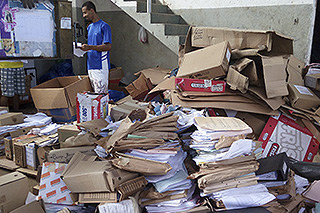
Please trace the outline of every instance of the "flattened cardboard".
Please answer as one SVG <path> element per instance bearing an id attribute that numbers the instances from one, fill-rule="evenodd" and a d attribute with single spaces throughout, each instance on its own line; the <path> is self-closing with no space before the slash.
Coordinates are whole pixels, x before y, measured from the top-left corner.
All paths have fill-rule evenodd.
<path id="1" fill-rule="evenodd" d="M 121 201 L 128 198 L 128 196 L 133 195 L 139 191 L 141 191 L 148 183 L 144 176 L 141 176 L 134 179 L 130 180 L 129 180 L 121 184 L 117 189 L 120 195 L 120 199 L 119 200 Z"/>
<path id="2" fill-rule="evenodd" d="M 260 114 L 256 114 L 244 112 L 237 112 L 236 117 L 242 120 L 246 123 L 252 128 L 255 138 L 259 138 L 259 137 L 267 122 L 269 118 L 269 116 Z"/>
<path id="3" fill-rule="evenodd" d="M 120 157 L 113 160 L 112 159 L 112 164 L 116 167 L 123 170 L 140 173 L 147 176 L 150 175 L 164 175 L 168 173 L 172 168 L 169 164 L 156 161 L 148 160 L 143 158 L 135 157 L 128 155 L 118 153 L 116 154 Z"/>
<path id="4" fill-rule="evenodd" d="M 4 139 L 5 151 L 5 155 L 7 159 L 12 160 L 13 160 L 13 147 L 12 140 L 9 136 L 9 138 L 4 138 L 3 141 Z"/>
<path id="5" fill-rule="evenodd" d="M 142 72 L 146 78 L 149 79 L 150 79 L 150 81 L 153 85 L 157 85 L 165 79 L 165 77 L 169 75 L 171 71 L 172 70 L 162 68 L 160 67 L 154 67 L 156 68 L 151 68 L 142 70 L 134 74 L 137 76 L 139 76 Z"/>
<path id="6" fill-rule="evenodd" d="M 110 69 L 109 72 L 109 83 L 108 88 L 112 90 L 124 91 L 124 86 L 123 88 L 119 86 L 119 84 L 121 80 L 124 76 L 124 71 L 123 73 L 122 67 L 115 67 L 117 68 Z"/>
<path id="7" fill-rule="evenodd" d="M 21 173 L 17 172 L 13 172 L 6 175 L 1 176 L 0 179 L 0 208 L 1 212 L 9 212 L 19 207 L 24 205 L 26 199 L 29 191 L 28 182 L 28 178 L 24 175 Z"/>
<path id="8" fill-rule="evenodd" d="M 287 76 L 285 69 L 285 65 L 282 56 L 276 56 L 272 57 L 262 56 L 261 58 L 263 66 L 263 71 L 264 79 L 266 94 L 267 98 L 272 98 L 280 96 L 286 96 L 289 94 L 288 92 L 286 80 Z"/>
<path id="9" fill-rule="evenodd" d="M 310 109 L 314 107 L 318 107 L 320 104 L 320 100 L 309 88 L 302 86 L 297 85 L 293 85 L 289 84 L 288 86 L 289 94 L 288 98 L 292 107 L 304 109 Z"/>
<path id="10" fill-rule="evenodd" d="M 174 77 L 168 78 L 166 79 L 161 82 L 148 93 L 148 95 L 154 94 L 155 93 L 162 92 L 166 90 L 175 90 L 175 79 L 177 79 L 173 76 Z"/>
<path id="11" fill-rule="evenodd" d="M 281 98 L 283 97 L 267 98 L 265 92 L 262 88 L 256 87 L 249 87 L 249 91 L 253 93 L 256 96 L 266 103 L 271 109 L 276 110 L 280 108 L 286 102 Z"/>
<path id="12" fill-rule="evenodd" d="M 105 128 L 108 124 L 109 123 L 104 120 L 106 119 L 98 119 L 96 120 L 88 121 L 86 122 L 78 123 L 77 126 L 86 130 L 87 131 L 91 132 L 94 136 L 99 136 L 100 133 L 102 128 Z"/>
<path id="13" fill-rule="evenodd" d="M 253 103 L 230 102 L 229 101 L 213 102 L 208 101 L 198 102 L 196 102 L 191 100 L 189 101 L 182 101 L 176 93 L 172 93 L 171 96 L 171 100 L 173 105 L 179 105 L 183 107 L 184 107 L 205 108 L 209 106 L 214 108 L 223 109 L 228 109 L 238 111 L 255 113 L 260 114 L 272 115 L 276 115 L 279 113 L 276 111 L 272 111 L 269 107 L 263 106 L 259 104 Z"/>
<path id="14" fill-rule="evenodd" d="M 181 65 L 177 74 L 177 77 L 184 78 L 206 79 L 210 79 L 218 77 L 224 76 L 228 70 L 230 58 L 231 58 L 231 49 L 229 43 L 225 41 L 218 44 L 214 45 L 198 50 L 185 54 Z"/>
<path id="15" fill-rule="evenodd" d="M 80 193 L 103 192 L 114 192 L 116 188 L 122 183 L 126 181 L 134 178 L 139 175 L 136 173 L 132 173 L 113 168 L 110 161 L 94 161 L 96 157 L 90 157 L 83 154 L 79 152 L 77 152 L 70 161 L 67 167 L 61 175 L 61 177 L 64 181 L 69 189 L 74 193 Z"/>
<path id="16" fill-rule="evenodd" d="M 228 85 L 230 85 L 230 89 L 234 90 L 238 90 L 242 92 L 242 93 L 246 93 L 247 89 L 248 91 L 249 83 L 249 78 L 243 75 L 233 68 L 231 66 L 228 71 L 228 72 L 226 80 Z"/>
<path id="17" fill-rule="evenodd" d="M 284 115 L 270 117 L 258 140 L 263 142 L 262 147 L 264 149 L 263 153 L 263 157 L 273 156 L 278 153 L 285 152 L 288 156 L 300 161 L 312 162 L 313 159 L 317 152 L 319 147 L 319 143 L 309 130 L 307 128 L 303 128 L 290 118 Z"/>
<path id="18" fill-rule="evenodd" d="M 218 43 L 226 40 L 229 41 L 232 49 L 264 49 L 268 52 L 287 54 L 293 54 L 293 39 L 279 34 L 273 31 L 244 30 L 238 29 L 219 28 L 207 27 L 192 27 L 191 36 L 191 47 L 204 47 Z"/>
<path id="19" fill-rule="evenodd" d="M 315 181 L 304 191 L 302 195 L 308 199 L 319 203 L 320 201 L 320 181 L 318 180 Z"/>
<path id="20" fill-rule="evenodd" d="M 9 113 L 1 114 L 0 117 L 0 126 L 10 125 L 19 124 L 24 122 L 24 116 L 23 114 L 19 112 L 20 113 Z"/>
<path id="21" fill-rule="evenodd" d="M 90 156 L 94 156 L 96 155 L 94 151 L 95 146 L 84 146 L 80 147 L 65 148 L 55 149 L 48 152 L 46 152 L 45 157 L 47 162 L 66 163 L 66 164 L 69 163 L 69 162 L 76 152 L 80 152 L 86 155 Z"/>
<path id="22" fill-rule="evenodd" d="M 304 81 L 304 85 L 315 90 L 320 91 L 320 73 L 316 74 L 307 75 L 305 76 Z M 303 85 L 303 84 L 299 84 L 302 85 Z"/>
<path id="23" fill-rule="evenodd" d="M 291 55 L 288 60 L 287 67 L 286 65 L 286 70 L 288 74 L 288 78 L 287 82 L 290 84 L 300 85 L 303 86 L 304 84 L 302 73 L 303 73 L 303 69 L 305 66 L 305 64 L 301 61 L 292 55 Z"/>
<path id="24" fill-rule="evenodd" d="M 92 91 L 91 85 L 88 76 L 70 76 L 66 77 L 58 77 L 43 83 L 32 88 L 30 90 L 36 109 L 47 109 L 68 108 L 72 108 L 76 106 L 76 97 L 77 93 L 81 93 L 87 91 Z"/>

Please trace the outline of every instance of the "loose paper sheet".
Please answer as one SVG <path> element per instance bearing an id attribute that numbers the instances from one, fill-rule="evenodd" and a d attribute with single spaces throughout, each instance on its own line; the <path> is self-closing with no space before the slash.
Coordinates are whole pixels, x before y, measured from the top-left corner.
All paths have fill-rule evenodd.
<path id="1" fill-rule="evenodd" d="M 195 119 L 196 123 L 200 128 L 215 131 L 237 131 L 249 129 L 251 128 L 245 123 L 241 120 L 237 118 L 229 117 L 196 117 Z"/>

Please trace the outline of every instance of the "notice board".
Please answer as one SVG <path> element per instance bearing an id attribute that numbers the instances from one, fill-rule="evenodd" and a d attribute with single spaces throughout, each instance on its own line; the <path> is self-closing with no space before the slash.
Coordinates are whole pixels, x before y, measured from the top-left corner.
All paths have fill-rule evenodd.
<path id="1" fill-rule="evenodd" d="M 36 58 L 40 57 L 49 58 L 57 56 L 55 22 L 54 2 L 50 0 L 45 0 L 37 3 L 35 8 L 31 9 L 25 9 L 20 1 L 14 0 L 0 0 L 0 59 L 23 58 Z M 70 24 L 71 26 L 71 19 Z"/>

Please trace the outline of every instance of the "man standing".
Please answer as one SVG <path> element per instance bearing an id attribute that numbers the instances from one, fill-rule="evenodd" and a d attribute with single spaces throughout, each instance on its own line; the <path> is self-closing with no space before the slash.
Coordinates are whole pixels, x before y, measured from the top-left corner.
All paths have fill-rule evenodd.
<path id="1" fill-rule="evenodd" d="M 95 93 L 108 93 L 108 81 L 110 64 L 109 53 L 111 49 L 112 44 L 111 39 L 111 30 L 110 26 L 99 18 L 96 12 L 96 6 L 90 1 L 86 1 L 82 6 L 82 10 L 83 16 L 87 21 L 93 22 L 87 27 L 88 33 L 88 44 L 83 44 L 81 48 L 84 51 L 88 51 L 87 56 L 87 65 L 89 78 L 93 87 Z"/>

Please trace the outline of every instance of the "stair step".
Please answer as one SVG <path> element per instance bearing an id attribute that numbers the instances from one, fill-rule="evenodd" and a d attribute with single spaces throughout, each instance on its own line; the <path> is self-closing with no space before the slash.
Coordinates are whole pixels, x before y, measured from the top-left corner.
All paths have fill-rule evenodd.
<path id="1" fill-rule="evenodd" d="M 184 45 L 185 44 L 186 36 L 187 35 L 180 35 L 179 38 L 179 45 Z"/>
<path id="2" fill-rule="evenodd" d="M 151 7 L 152 12 L 158 13 L 173 14 L 174 14 L 170 9 L 168 6 L 160 4 L 155 4 L 153 2 Z M 138 1 L 137 2 L 137 12 L 143 13 L 147 12 L 147 4 L 146 2 Z"/>
<path id="3" fill-rule="evenodd" d="M 151 23 L 159 23 L 180 24 L 186 24 L 186 22 L 178 15 L 172 14 L 156 13 L 151 13 Z"/>
<path id="4" fill-rule="evenodd" d="M 165 35 L 186 35 L 189 28 L 189 25 L 185 24 L 165 24 Z"/>

